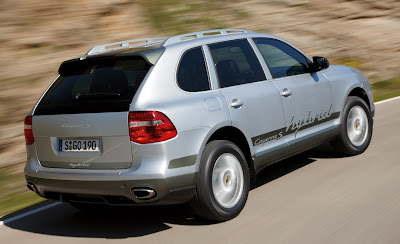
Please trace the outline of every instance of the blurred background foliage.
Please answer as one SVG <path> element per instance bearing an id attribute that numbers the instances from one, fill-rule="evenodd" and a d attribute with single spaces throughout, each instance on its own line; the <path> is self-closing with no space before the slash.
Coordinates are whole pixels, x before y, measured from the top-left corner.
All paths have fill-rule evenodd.
<path id="1" fill-rule="evenodd" d="M 148 37 L 167 36 L 209 29 L 226 28 L 239 28 L 274 34 L 288 40 L 311 56 L 326 56 L 332 64 L 341 64 L 355 67 L 363 71 L 371 81 L 376 101 L 400 94 L 400 72 L 398 68 L 400 61 L 400 2 L 396 0 L 331 0 L 250 0 L 246 1 L 232 0 L 86 0 L 0 0 L 0 83 L 2 87 L 0 91 L 0 216 L 41 200 L 26 189 L 23 174 L 23 165 L 26 157 L 23 133 L 23 119 L 46 88 L 57 75 L 58 66 L 64 60 L 79 57 L 93 46 L 111 42 Z"/>

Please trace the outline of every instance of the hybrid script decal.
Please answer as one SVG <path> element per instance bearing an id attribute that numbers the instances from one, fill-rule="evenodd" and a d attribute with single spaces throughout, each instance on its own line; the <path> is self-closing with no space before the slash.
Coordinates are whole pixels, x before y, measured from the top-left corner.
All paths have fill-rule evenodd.
<path id="1" fill-rule="evenodd" d="M 283 136 L 298 132 L 303 129 L 309 128 L 316 125 L 338 118 L 340 114 L 340 112 L 331 113 L 332 104 L 327 112 L 323 110 L 319 113 L 313 114 L 312 111 L 309 112 L 307 117 L 304 117 L 299 119 L 295 119 L 295 116 L 293 116 L 290 123 L 286 128 L 282 128 L 274 131 L 257 136 L 252 138 L 253 146 L 263 145 L 268 142 L 281 139 Z"/>
<path id="2" fill-rule="evenodd" d="M 80 167 L 89 167 L 90 165 L 90 163 L 71 163 L 70 162 L 69 167 L 73 168 Z"/>

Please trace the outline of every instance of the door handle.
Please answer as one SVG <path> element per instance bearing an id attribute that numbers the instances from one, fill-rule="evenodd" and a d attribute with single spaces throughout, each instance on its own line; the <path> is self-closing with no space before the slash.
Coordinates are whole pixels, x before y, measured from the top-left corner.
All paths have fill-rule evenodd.
<path id="1" fill-rule="evenodd" d="M 237 99 L 233 99 L 230 105 L 232 107 L 237 108 L 242 106 L 243 104 L 243 102 L 241 100 Z"/>
<path id="2" fill-rule="evenodd" d="M 281 91 L 281 95 L 287 97 L 291 95 L 292 95 L 292 91 L 287 88 L 284 88 L 282 92 Z"/>

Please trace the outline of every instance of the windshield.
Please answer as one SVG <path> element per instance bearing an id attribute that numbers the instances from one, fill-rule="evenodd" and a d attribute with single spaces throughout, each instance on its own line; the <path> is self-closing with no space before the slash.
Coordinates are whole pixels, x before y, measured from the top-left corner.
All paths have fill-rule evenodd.
<path id="1" fill-rule="evenodd" d="M 59 69 L 60 75 L 43 97 L 35 111 L 35 115 L 71 114 L 84 113 L 115 112 L 127 111 L 134 95 L 151 66 L 145 59 L 139 56 L 106 56 L 102 57 L 90 58 L 82 60 L 73 60 L 64 62 Z"/>

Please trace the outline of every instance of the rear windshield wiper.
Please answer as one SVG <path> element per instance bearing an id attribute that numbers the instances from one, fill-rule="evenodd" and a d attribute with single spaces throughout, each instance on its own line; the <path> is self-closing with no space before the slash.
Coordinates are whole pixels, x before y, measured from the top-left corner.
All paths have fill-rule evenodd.
<path id="1" fill-rule="evenodd" d="M 95 98 L 112 98 L 119 97 L 122 95 L 118 93 L 78 93 L 75 97 L 76 100 L 81 100 Z"/>

